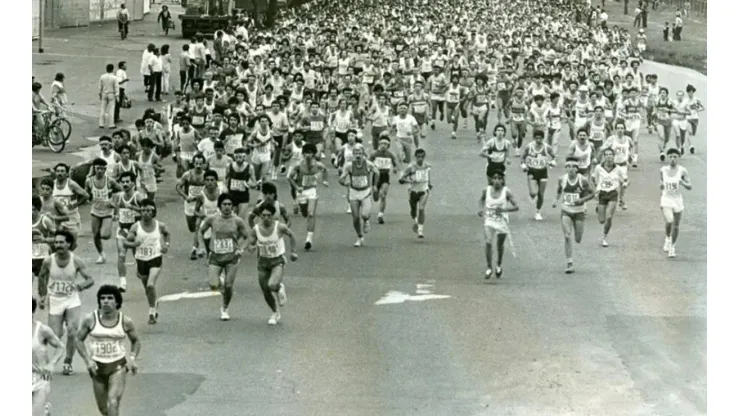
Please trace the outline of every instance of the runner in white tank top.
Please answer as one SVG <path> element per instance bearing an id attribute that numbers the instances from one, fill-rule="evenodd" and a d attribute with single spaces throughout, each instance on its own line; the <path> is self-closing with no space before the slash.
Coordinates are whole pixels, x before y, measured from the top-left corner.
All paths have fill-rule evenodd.
<path id="1" fill-rule="evenodd" d="M 39 321 L 32 319 L 32 416 L 44 416 L 50 414 L 50 404 L 48 399 L 51 389 L 51 376 L 54 370 L 55 364 L 61 359 L 64 354 L 64 346 L 51 329 Z M 35 314 L 37 303 L 35 297 L 32 301 L 32 314 Z M 49 357 L 49 345 L 54 349 L 54 353 L 53 357 Z"/>
<path id="2" fill-rule="evenodd" d="M 495 272 L 497 278 L 501 277 L 503 272 L 502 265 L 505 239 L 510 232 L 508 225 L 508 212 L 518 211 L 519 208 L 510 189 L 504 186 L 505 174 L 503 170 L 499 170 L 494 166 L 489 165 L 486 173 L 489 185 L 483 189 L 479 203 L 479 216 L 484 218 L 485 255 L 487 266 L 484 278 L 489 280 L 493 274 L 493 241 L 495 235 L 497 258 Z"/>
<path id="3" fill-rule="evenodd" d="M 283 238 L 287 236 L 289 240 L 291 261 L 295 261 L 299 258 L 295 251 L 296 243 L 295 235 L 288 226 L 275 220 L 277 212 L 274 204 L 262 204 L 256 209 L 260 219 L 251 231 L 247 244 L 248 251 L 253 252 L 259 248 L 257 266 L 259 283 L 266 301 L 273 313 L 267 323 L 275 326 L 281 318 L 279 306 L 284 306 L 287 299 L 283 279 L 285 260 L 285 244 Z"/>
<path id="4" fill-rule="evenodd" d="M 676 257 L 675 246 L 679 232 L 679 227 L 684 208 L 683 198 L 681 192 L 681 187 L 691 191 L 692 188 L 687 169 L 677 163 L 680 156 L 680 152 L 677 148 L 672 148 L 667 151 L 669 164 L 660 168 L 660 174 L 661 182 L 660 186 L 661 192 L 660 205 L 665 221 L 665 225 L 666 235 L 663 250 L 668 253 L 668 257 L 672 258 Z"/>
<path id="5" fill-rule="evenodd" d="M 149 308 L 149 324 L 156 324 L 158 319 L 156 285 L 163 266 L 163 254 L 167 253 L 170 245 L 170 234 L 165 224 L 160 222 L 155 219 L 157 211 L 156 205 L 153 201 L 146 199 L 140 203 L 141 219 L 132 226 L 128 233 L 124 246 L 135 249 L 134 257 L 136 261 L 137 275 L 144 286 Z"/>
<path id="6" fill-rule="evenodd" d="M 127 372 L 137 375 L 138 369 L 136 359 L 142 347 L 132 320 L 120 311 L 123 301 L 121 293 L 117 287 L 110 285 L 102 285 L 97 294 L 98 309 L 87 315 L 81 323 L 79 341 L 77 347 L 80 354 L 83 358 L 93 382 L 93 391 L 98 408 L 102 414 L 118 413 L 126 382 Z M 127 337 L 131 344 L 131 354 L 127 357 L 125 344 Z M 89 339 L 87 346 L 85 342 Z"/>
<path id="7" fill-rule="evenodd" d="M 48 324 L 59 338 L 63 334 L 65 322 L 67 335 L 66 354 L 63 369 L 63 374 L 68 375 L 72 374 L 72 361 L 74 353 L 77 335 L 76 331 L 79 324 L 81 303 L 79 292 L 94 286 L 93 277 L 88 273 L 84 262 L 70 251 L 70 247 L 75 238 L 69 231 L 56 231 L 54 238 L 54 253 L 45 259 L 41 267 L 38 286 L 39 296 L 42 302 L 49 293 L 49 311 Z M 85 280 L 78 283 L 77 278 L 78 273 Z"/>
<path id="8" fill-rule="evenodd" d="M 64 164 L 59 164 L 54 168 L 55 176 L 55 181 L 52 193 L 53 197 L 63 205 L 67 210 L 67 220 L 58 224 L 58 228 L 69 230 L 75 237 L 79 234 L 81 222 L 78 206 L 84 204 L 89 198 L 87 192 L 75 182 L 69 179 L 70 167 Z"/>

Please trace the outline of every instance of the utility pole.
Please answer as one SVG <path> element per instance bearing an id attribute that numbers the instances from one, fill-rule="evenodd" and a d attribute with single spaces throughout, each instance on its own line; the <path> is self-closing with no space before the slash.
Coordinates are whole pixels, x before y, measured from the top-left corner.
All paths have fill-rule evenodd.
<path id="1" fill-rule="evenodd" d="M 38 49 L 38 53 L 44 53 L 43 45 L 44 29 L 44 10 L 45 0 L 39 0 L 39 30 Z"/>

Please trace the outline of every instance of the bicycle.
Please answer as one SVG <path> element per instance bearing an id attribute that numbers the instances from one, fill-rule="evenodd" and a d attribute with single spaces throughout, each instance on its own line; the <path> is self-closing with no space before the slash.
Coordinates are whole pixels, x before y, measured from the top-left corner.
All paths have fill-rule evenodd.
<path id="1" fill-rule="evenodd" d="M 68 140 L 70 136 L 72 131 L 72 127 L 70 122 L 66 117 L 65 108 L 59 105 L 53 103 L 51 104 L 54 109 L 52 116 L 52 123 L 54 123 L 59 127 L 60 127 L 64 135 L 65 140 Z"/>
<path id="2" fill-rule="evenodd" d="M 34 119 L 34 128 L 32 132 L 32 147 L 38 145 L 45 145 L 51 150 L 56 153 L 61 153 L 66 146 L 68 136 L 65 136 L 61 126 L 64 122 L 69 123 L 66 119 L 60 118 L 54 118 L 57 116 L 53 111 L 49 110 L 41 113 L 40 114 L 43 119 L 44 124 L 40 131 L 35 126 L 36 124 Z M 71 133 L 71 124 L 70 126 L 70 135 Z"/>

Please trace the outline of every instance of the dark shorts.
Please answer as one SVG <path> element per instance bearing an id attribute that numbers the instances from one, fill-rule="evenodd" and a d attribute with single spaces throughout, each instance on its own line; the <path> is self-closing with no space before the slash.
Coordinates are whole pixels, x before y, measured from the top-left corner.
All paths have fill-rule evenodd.
<path id="1" fill-rule="evenodd" d="M 32 259 L 32 272 L 34 276 L 39 276 L 39 273 L 41 269 L 44 259 Z"/>
<path id="2" fill-rule="evenodd" d="M 110 376 L 118 371 L 122 368 L 125 368 L 127 373 L 128 371 L 126 366 L 127 362 L 126 358 L 122 358 L 118 360 L 111 363 L 104 363 L 96 362 L 97 366 L 97 371 L 94 380 L 103 383 L 107 383 Z"/>
<path id="3" fill-rule="evenodd" d="M 209 265 L 217 266 L 223 268 L 230 266 L 235 265 L 239 263 L 239 258 L 233 254 L 225 255 L 218 255 L 211 251 L 209 255 L 208 262 Z"/>
<path id="4" fill-rule="evenodd" d="M 347 139 L 348 133 L 346 132 L 343 133 L 339 132 L 335 132 L 335 137 L 341 140 L 342 145 L 346 144 L 348 141 L 348 137 Z"/>
<path id="5" fill-rule="evenodd" d="M 505 172 L 506 170 L 506 165 L 505 163 L 493 162 L 489 161 L 486 168 L 486 173 L 489 168 L 494 169 L 498 171 Z"/>
<path id="6" fill-rule="evenodd" d="M 414 205 L 419 203 L 419 202 L 422 198 L 423 197 L 428 194 L 428 191 L 419 191 L 421 192 L 414 191 L 410 191 L 409 194 L 409 200 L 410 204 Z"/>
<path id="7" fill-rule="evenodd" d="M 363 71 L 363 68 L 360 68 L 356 67 L 352 69 L 355 76 L 359 76 Z"/>
<path id="8" fill-rule="evenodd" d="M 283 145 L 284 141 L 284 137 L 282 136 L 274 136 L 271 138 L 275 141 L 277 149 L 281 149 Z"/>
<path id="9" fill-rule="evenodd" d="M 562 212 L 561 210 L 561 216 L 566 217 L 568 217 L 574 222 L 578 221 L 583 222 L 585 218 L 585 214 L 584 212 L 576 213 L 571 213 L 563 210 Z"/>
<path id="10" fill-rule="evenodd" d="M 137 275 L 148 277 L 151 269 L 156 268 L 161 268 L 163 263 L 162 260 L 162 256 L 159 256 L 149 260 L 142 260 L 136 259 Z"/>
<path id="11" fill-rule="evenodd" d="M 258 271 L 265 272 L 270 272 L 276 267 L 286 264 L 286 260 L 284 256 L 280 256 L 274 258 L 258 257 L 257 267 Z"/>
<path id="12" fill-rule="evenodd" d="M 617 190 L 611 190 L 613 191 L 603 192 L 605 191 L 600 191 L 598 195 L 598 204 L 601 205 L 607 205 L 608 202 L 614 202 L 618 201 L 618 195 L 619 195 Z"/>
<path id="13" fill-rule="evenodd" d="M 411 113 L 419 125 L 420 126 L 427 124 L 427 113 Z"/>
<path id="14" fill-rule="evenodd" d="M 383 170 L 379 172 L 378 188 L 379 187 L 380 187 L 384 184 L 390 184 L 390 172 L 386 170 Z"/>
<path id="15" fill-rule="evenodd" d="M 540 182 L 538 181 L 547 180 L 548 178 L 548 170 L 546 169 L 528 169 L 527 174 L 529 180 L 534 180 Z"/>
<path id="16" fill-rule="evenodd" d="M 318 136 L 312 135 L 307 135 L 305 142 L 314 145 L 323 144 L 324 140 L 323 134 Z"/>
<path id="17" fill-rule="evenodd" d="M 112 214 L 110 215 L 101 216 L 99 215 L 94 214 L 90 213 L 91 217 L 96 218 L 102 221 L 103 220 L 112 218 Z"/>
<path id="18" fill-rule="evenodd" d="M 250 200 L 250 195 L 249 191 L 237 191 L 229 190 L 229 193 L 232 198 L 232 203 L 236 206 L 237 206 L 241 204 L 248 204 Z"/>

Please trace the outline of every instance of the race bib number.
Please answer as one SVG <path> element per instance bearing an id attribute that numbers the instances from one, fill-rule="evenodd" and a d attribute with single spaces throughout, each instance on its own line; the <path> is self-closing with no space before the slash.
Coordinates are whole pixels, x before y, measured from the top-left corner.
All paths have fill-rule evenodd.
<path id="1" fill-rule="evenodd" d="M 213 239 L 213 249 L 214 253 L 219 254 L 226 254 L 234 252 L 234 248 L 233 239 Z"/>
<path id="2" fill-rule="evenodd" d="M 274 242 L 269 242 L 265 243 L 258 243 L 261 257 L 275 257 L 279 255 L 278 250 L 278 244 Z"/>
<path id="3" fill-rule="evenodd" d="M 540 157 L 536 157 L 534 158 L 528 158 L 528 166 L 533 169 L 542 169 L 546 168 L 547 163 L 546 160 Z"/>
<path id="4" fill-rule="evenodd" d="M 426 111 L 426 104 L 415 104 L 414 103 L 413 108 L 414 113 L 425 113 Z"/>
<path id="5" fill-rule="evenodd" d="M 448 102 L 458 102 L 459 100 L 459 94 L 457 93 L 451 92 L 449 93 L 448 94 Z"/>
<path id="6" fill-rule="evenodd" d="M 519 122 L 524 121 L 525 117 L 525 116 L 523 113 L 515 112 L 512 109 L 512 120 L 515 121 Z"/>
<path id="7" fill-rule="evenodd" d="M 65 208 L 68 208 L 71 202 L 71 198 L 68 196 L 55 196 L 55 199 L 61 203 Z"/>
<path id="8" fill-rule="evenodd" d="M 613 149 L 616 155 L 626 155 L 627 153 L 627 148 L 623 146 L 615 146 Z"/>
<path id="9" fill-rule="evenodd" d="M 608 179 L 605 179 L 601 181 L 601 189 L 607 191 L 612 190 L 615 186 L 614 182 L 612 180 Z"/>
<path id="10" fill-rule="evenodd" d="M 105 189 L 101 189 L 95 188 L 93 185 L 92 193 L 92 197 L 94 202 L 98 202 L 105 201 L 108 199 L 109 192 L 107 188 Z"/>
<path id="11" fill-rule="evenodd" d="M 354 187 L 359 188 L 364 188 L 368 186 L 368 178 L 365 174 L 361 176 L 352 176 L 351 178 L 351 182 Z"/>
<path id="12" fill-rule="evenodd" d="M 664 184 L 665 190 L 673 192 L 678 191 L 679 187 L 677 182 L 672 181 L 670 182 L 665 182 Z"/>
<path id="13" fill-rule="evenodd" d="M 376 158 L 375 161 L 375 165 L 376 165 L 378 169 L 389 170 L 392 166 L 392 162 L 390 158 Z"/>
<path id="14" fill-rule="evenodd" d="M 502 82 L 500 82 L 499 84 L 498 82 L 498 87 L 497 87 L 499 91 L 506 90 L 506 83 Z"/>
<path id="15" fill-rule="evenodd" d="M 487 208 L 485 212 L 485 218 L 496 222 L 500 222 L 504 220 L 504 218 L 502 214 L 496 212 L 496 208 Z"/>
<path id="16" fill-rule="evenodd" d="M 198 126 L 205 124 L 205 118 L 202 116 L 193 116 L 192 119 L 192 124 Z"/>
<path id="17" fill-rule="evenodd" d="M 322 121 L 312 121 L 310 124 L 310 130 L 313 131 L 322 131 L 324 126 Z"/>
<path id="18" fill-rule="evenodd" d="M 305 187 L 309 187 L 316 186 L 317 182 L 317 177 L 314 175 L 306 175 L 302 177 L 302 185 L 305 189 Z"/>
<path id="19" fill-rule="evenodd" d="M 75 283 L 67 281 L 51 280 L 48 287 L 50 293 L 54 295 L 63 296 L 69 296 L 73 294 L 76 290 Z"/>
<path id="20" fill-rule="evenodd" d="M 247 182 L 243 180 L 234 179 L 230 179 L 230 190 L 235 191 L 242 191 L 240 192 L 246 191 L 247 187 Z"/>
<path id="21" fill-rule="evenodd" d="M 202 186 L 195 186 L 191 185 L 188 189 L 188 196 L 193 198 L 198 196 L 202 191 L 205 188 Z"/>
<path id="22" fill-rule="evenodd" d="M 119 223 L 130 224 L 134 222 L 135 220 L 135 214 L 133 210 L 125 208 L 121 208 L 119 211 Z"/>
<path id="23" fill-rule="evenodd" d="M 219 212 L 218 207 L 205 207 L 204 209 L 206 217 L 207 216 L 209 216 L 217 214 Z"/>
<path id="24" fill-rule="evenodd" d="M 155 256 L 154 255 L 154 247 L 152 246 L 142 246 L 144 245 L 137 247 L 137 257 L 146 258 Z"/>
<path id="25" fill-rule="evenodd" d="M 566 206 L 567 205 L 575 205 L 575 200 L 576 202 L 579 198 L 580 200 L 580 195 L 576 193 L 565 193 L 563 196 L 563 200 Z"/>
<path id="26" fill-rule="evenodd" d="M 94 341 L 91 346 L 92 346 L 92 352 L 94 357 L 104 359 L 113 358 L 120 354 L 118 342 L 110 340 L 104 341 Z"/>
<path id="27" fill-rule="evenodd" d="M 429 177 L 429 173 L 428 170 L 424 169 L 425 170 L 417 170 L 414 174 L 414 178 L 415 182 L 427 182 Z"/>
<path id="28" fill-rule="evenodd" d="M 593 130 L 592 129 L 591 135 L 591 139 L 595 141 L 601 141 L 604 139 L 604 135 L 605 136 L 603 131 Z"/>

